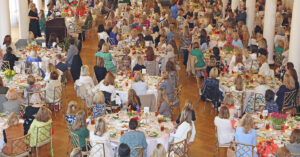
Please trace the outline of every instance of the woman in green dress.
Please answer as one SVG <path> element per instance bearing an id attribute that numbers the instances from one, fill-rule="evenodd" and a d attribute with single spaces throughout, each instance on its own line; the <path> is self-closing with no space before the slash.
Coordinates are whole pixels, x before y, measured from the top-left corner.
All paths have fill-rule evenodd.
<path id="1" fill-rule="evenodd" d="M 46 20 L 45 15 L 43 10 L 40 11 L 40 16 L 39 23 L 41 32 L 45 34 L 45 28 Z"/>
<path id="2" fill-rule="evenodd" d="M 194 42 L 193 44 L 193 48 L 191 50 L 191 54 L 192 56 L 196 56 L 197 58 L 197 63 L 196 67 L 199 68 L 201 68 L 205 66 L 206 64 L 204 61 L 203 57 L 203 53 L 200 49 L 200 46 L 198 42 Z"/>
<path id="3" fill-rule="evenodd" d="M 97 57 L 102 57 L 104 59 L 105 63 L 105 68 L 108 70 L 106 71 L 110 71 L 114 73 L 116 72 L 115 65 L 113 64 L 112 57 L 111 53 L 109 51 L 109 47 L 107 43 L 104 43 L 102 47 L 101 51 L 98 52 L 94 55 Z"/>

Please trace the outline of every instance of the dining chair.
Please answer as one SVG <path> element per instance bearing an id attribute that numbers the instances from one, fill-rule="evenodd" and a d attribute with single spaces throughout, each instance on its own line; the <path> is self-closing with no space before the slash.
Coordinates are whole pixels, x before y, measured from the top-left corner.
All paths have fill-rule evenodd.
<path id="1" fill-rule="evenodd" d="M 52 140 L 52 123 L 48 123 L 50 124 L 46 124 L 39 127 L 37 127 L 37 131 L 36 144 L 36 156 L 38 157 L 38 148 L 47 144 L 50 143 L 50 148 L 51 152 L 53 151 Z M 51 156 L 53 156 L 55 155 L 51 153 Z"/>
<path id="2" fill-rule="evenodd" d="M 263 94 L 261 93 L 254 93 L 254 99 L 253 108 L 253 112 L 259 111 L 261 107 L 262 108 L 263 107 L 264 109 L 264 107 L 260 105 L 264 104 L 265 107 L 265 99 Z M 257 104 L 261 101 L 264 101 L 260 103 L 263 103 L 261 104 Z"/>
<path id="3" fill-rule="evenodd" d="M 239 114 L 239 116 L 242 116 L 244 111 L 244 101 L 245 93 L 242 91 L 229 91 L 224 93 L 226 94 L 224 95 L 228 94 L 232 94 L 234 101 L 234 105 L 240 107 L 240 111 L 241 111 Z"/>
<path id="4" fill-rule="evenodd" d="M 175 112 L 178 113 L 180 112 L 180 107 L 179 102 L 180 104 L 180 98 L 183 86 L 182 88 L 182 85 L 178 85 L 178 86 L 179 87 L 175 88 L 173 101 L 172 100 L 170 108 L 171 110 L 172 118 L 175 118 Z"/>
<path id="5" fill-rule="evenodd" d="M 288 92 L 286 92 L 284 93 L 284 97 L 282 107 L 282 111 L 283 113 L 290 112 L 296 112 L 294 111 L 295 109 L 296 105 L 297 106 L 296 96 L 297 98 L 297 91 L 296 89 Z"/>
<path id="6" fill-rule="evenodd" d="M 90 156 L 100 156 L 105 157 L 105 149 L 104 144 L 103 142 L 99 142 L 91 141 L 90 139 L 86 139 L 86 145 L 87 155 Z"/>
<path id="7" fill-rule="evenodd" d="M 155 110 L 156 103 L 155 99 L 155 95 L 153 94 L 149 94 L 145 95 L 139 95 L 139 96 L 141 103 L 141 109 L 144 109 L 144 107 L 149 107 L 149 111 L 152 112 L 156 111 Z"/>
<path id="8" fill-rule="evenodd" d="M 153 60 L 154 61 L 145 61 L 145 65 L 147 73 L 151 76 L 158 76 L 159 74 L 160 68 L 159 70 L 159 65 L 157 61 Z"/>
<path id="9" fill-rule="evenodd" d="M 4 71 L 8 69 L 10 69 L 10 65 L 9 61 L 1 60 L 1 66 L 0 66 L 2 71 Z"/>
<path id="10" fill-rule="evenodd" d="M 238 154 L 237 156 L 249 157 L 253 157 L 254 153 L 254 148 L 256 147 L 251 144 L 247 144 L 238 142 L 234 142 L 234 144 L 236 147 L 236 153 Z"/>
<path id="11" fill-rule="evenodd" d="M 300 153 L 291 153 L 291 157 L 296 157 L 300 156 Z"/>
<path id="12" fill-rule="evenodd" d="M 228 148 L 230 145 L 230 143 L 226 144 L 220 144 L 219 141 L 218 136 L 218 132 L 217 134 L 218 130 L 216 126 L 215 125 L 215 130 L 216 144 L 215 155 L 216 157 L 219 156 L 219 148 Z"/>
<path id="13" fill-rule="evenodd" d="M 13 153 L 11 155 L 7 155 L 2 152 L 0 155 L 2 157 L 22 157 L 29 156 L 30 148 L 30 134 L 27 134 L 27 135 L 20 137 L 12 139 L 10 143 L 8 143 L 6 144 L 10 144 L 10 148 L 12 149 L 9 151 Z"/>
<path id="14" fill-rule="evenodd" d="M 131 147 L 130 150 L 130 156 L 133 157 L 143 157 L 144 153 L 143 155 L 143 147 Z"/>
<path id="15" fill-rule="evenodd" d="M 73 148 L 75 148 L 77 147 L 73 147 L 72 141 L 71 128 L 73 126 L 69 125 L 70 124 L 66 121 L 67 126 L 66 130 L 67 130 L 68 139 L 67 150 L 67 154 L 69 154 L 70 147 L 72 151 Z"/>
<path id="16" fill-rule="evenodd" d="M 38 93 L 42 101 L 42 104 L 46 104 L 46 98 L 45 100 L 46 96 L 46 90 L 38 90 L 40 91 L 31 92 L 27 92 L 27 98 L 28 96 L 27 103 L 30 104 L 30 99 L 33 94 Z"/>
<path id="17" fill-rule="evenodd" d="M 52 107 L 56 118 L 56 112 L 58 112 L 61 106 L 62 100 L 62 86 L 60 85 L 56 86 L 54 88 L 53 94 L 53 98 L 50 98 L 50 99 L 46 97 L 46 105 L 50 105 L 49 106 L 52 110 Z M 60 104 L 58 105 L 58 109 L 55 108 L 57 107 L 56 104 Z M 59 96 L 60 94 L 60 98 Z M 50 100 L 51 99 L 53 100 Z"/>
<path id="18" fill-rule="evenodd" d="M 187 157 L 188 155 L 186 149 L 187 151 L 187 139 L 185 139 L 183 140 L 175 143 L 171 143 L 169 147 L 168 157 L 169 155 L 170 157 L 173 153 L 173 155 L 177 155 L 179 157 Z"/>

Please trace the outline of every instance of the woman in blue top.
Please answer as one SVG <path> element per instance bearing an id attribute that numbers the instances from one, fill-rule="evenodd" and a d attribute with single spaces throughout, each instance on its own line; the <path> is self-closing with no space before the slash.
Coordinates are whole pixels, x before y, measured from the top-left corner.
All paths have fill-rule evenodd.
<path id="1" fill-rule="evenodd" d="M 276 102 L 278 106 L 278 110 L 281 111 L 283 107 L 283 103 L 285 92 L 289 92 L 293 90 L 295 90 L 295 82 L 293 77 L 288 73 L 287 72 L 284 76 L 283 84 L 280 87 L 276 94 L 277 96 Z M 292 105 L 294 104 L 290 104 L 288 105 Z"/>
<path id="2" fill-rule="evenodd" d="M 116 25 L 112 30 L 109 35 L 111 45 L 118 45 L 118 40 L 117 39 L 118 33 L 118 29 Z"/>
<path id="3" fill-rule="evenodd" d="M 136 130 L 136 129 L 138 125 L 138 121 L 134 118 L 131 118 L 129 122 L 129 131 L 122 135 L 120 140 L 120 144 L 121 143 L 127 144 L 130 148 L 135 147 L 141 147 L 143 148 L 144 156 L 146 156 L 146 152 L 147 146 L 146 138 L 143 132 L 137 131 Z M 139 152 L 133 150 L 132 154 L 130 155 L 137 156 L 135 155 Z"/>
<path id="4" fill-rule="evenodd" d="M 115 65 L 113 64 L 112 57 L 111 53 L 109 53 L 109 47 L 107 43 L 104 43 L 102 46 L 102 47 L 101 51 L 98 52 L 94 55 L 97 57 L 102 57 L 104 59 L 105 63 L 105 67 L 107 70 L 108 71 L 116 72 L 115 71 Z"/>
<path id="5" fill-rule="evenodd" d="M 192 56 L 196 56 L 197 58 L 197 66 L 196 66 L 197 68 L 201 68 L 205 66 L 206 64 L 203 59 L 203 52 L 198 48 L 200 47 L 198 42 L 194 42 L 193 47 L 191 51 L 191 54 Z"/>
<path id="6" fill-rule="evenodd" d="M 26 58 L 26 62 L 42 62 L 41 58 L 38 56 L 36 51 L 34 50 L 33 49 L 30 53 L 30 54 L 31 55 Z"/>
<path id="7" fill-rule="evenodd" d="M 257 141 L 257 136 L 256 131 L 257 130 L 253 129 L 254 123 L 252 118 L 250 114 L 245 114 L 242 119 L 239 127 L 237 127 L 235 137 L 235 141 L 241 143 L 246 144 L 250 144 L 254 146 L 253 149 L 255 148 Z M 250 156 L 257 157 L 257 153 L 253 150 L 251 151 L 249 151 L 245 154 L 241 155 L 240 152 L 235 152 L 237 153 L 236 156 L 243 157 Z M 237 147 L 240 147 L 239 144 Z M 250 147 L 252 146 L 248 146 L 246 147 Z M 253 151 L 253 156 L 252 154 Z M 240 148 L 236 148 L 238 149 Z M 251 150 L 250 148 L 249 150 Z"/>

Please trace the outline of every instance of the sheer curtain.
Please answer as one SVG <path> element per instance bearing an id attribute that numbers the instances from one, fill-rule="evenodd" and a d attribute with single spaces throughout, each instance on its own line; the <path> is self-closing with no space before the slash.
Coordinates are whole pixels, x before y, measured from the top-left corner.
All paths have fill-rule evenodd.
<path id="1" fill-rule="evenodd" d="M 17 27 L 18 25 L 18 1 L 20 0 L 9 0 L 10 12 L 11 27 Z"/>

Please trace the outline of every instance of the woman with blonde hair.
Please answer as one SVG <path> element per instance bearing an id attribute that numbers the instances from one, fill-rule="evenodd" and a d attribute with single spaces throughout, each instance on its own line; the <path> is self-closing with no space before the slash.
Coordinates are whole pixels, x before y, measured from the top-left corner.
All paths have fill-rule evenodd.
<path id="1" fill-rule="evenodd" d="M 115 65 L 113 64 L 111 52 L 110 54 L 109 49 L 109 45 L 106 43 L 105 42 L 102 46 L 102 47 L 101 51 L 98 52 L 94 55 L 97 57 L 102 57 L 104 59 L 105 65 L 104 65 L 107 70 L 110 71 L 115 72 Z"/>
<path id="2" fill-rule="evenodd" d="M 196 119 L 195 113 L 193 109 L 193 102 L 190 100 L 186 100 L 185 103 L 184 107 L 181 112 L 178 116 L 177 121 L 176 119 L 176 124 L 179 124 L 180 123 L 181 115 L 182 113 L 183 115 L 186 111 L 191 110 L 192 112 L 192 121 L 195 121 Z"/>
<path id="3" fill-rule="evenodd" d="M 110 136 L 106 129 L 106 123 L 104 119 L 102 118 L 98 118 L 96 121 L 94 134 L 90 134 L 90 141 L 91 147 L 90 154 L 92 154 L 92 156 L 90 157 L 97 157 L 104 156 L 104 152 L 102 150 L 102 145 L 96 144 L 100 142 L 105 144 L 104 145 L 105 156 L 114 156 L 114 154 L 110 141 Z M 101 150 L 100 148 L 101 146 Z"/>
<path id="4" fill-rule="evenodd" d="M 153 157 L 167 157 L 167 153 L 163 145 L 161 144 L 157 144 L 154 150 L 153 151 L 152 155 L 150 156 Z"/>
<path id="5" fill-rule="evenodd" d="M 18 154 L 23 153 L 21 149 L 26 147 L 26 146 L 24 142 L 18 141 L 22 143 L 18 143 L 18 147 L 14 147 L 12 141 L 13 143 L 12 139 L 15 139 L 24 136 L 24 129 L 22 124 L 20 122 L 19 124 L 19 119 L 17 115 L 16 114 L 12 112 L 8 117 L 7 123 L 8 127 L 9 128 L 4 129 L 3 132 L 3 139 L 6 144 L 3 148 L 2 151 L 3 154 L 9 156 L 13 156 L 14 154 Z"/>
<path id="6" fill-rule="evenodd" d="M 6 113 L 6 112 L 10 113 L 14 112 L 15 114 L 19 116 L 20 114 L 19 109 L 21 105 L 21 101 L 19 100 L 18 99 L 18 94 L 16 90 L 12 88 L 11 90 L 10 88 L 6 94 L 6 97 L 8 101 L 4 102 L 2 106 L 2 104 L 0 104 L 0 110 L 2 113 Z M 1 109 L 1 105 L 3 108 L 3 110 Z"/>
<path id="7" fill-rule="evenodd" d="M 84 139 L 89 138 L 89 130 L 87 129 L 86 116 L 84 111 L 79 111 L 76 115 L 76 119 L 71 128 L 71 132 L 75 134 L 79 137 L 79 146 L 80 146 L 82 151 L 86 151 L 86 140 Z"/>
<path id="8" fill-rule="evenodd" d="M 276 94 L 277 97 L 276 102 L 278 106 L 279 111 L 281 111 L 283 107 L 284 96 L 286 92 L 290 92 L 294 90 L 295 90 L 295 81 L 293 77 L 288 73 L 287 72 L 284 76 L 283 83 L 280 87 Z M 290 106 L 295 104 L 287 104 L 290 105 Z"/>
<path id="9" fill-rule="evenodd" d="M 96 65 L 94 67 L 94 71 L 96 79 L 97 79 L 98 83 L 102 81 L 105 77 L 107 72 L 106 68 L 104 66 L 105 63 L 103 58 L 102 57 L 98 57 L 96 63 Z"/>
<path id="10" fill-rule="evenodd" d="M 130 90 L 129 88 L 128 95 L 128 108 L 129 108 L 135 111 L 140 111 L 141 103 L 139 96 L 136 94 L 135 90 L 131 88 Z"/>
<path id="11" fill-rule="evenodd" d="M 244 89 L 243 79 L 241 75 L 237 75 L 234 81 L 234 86 L 231 87 L 231 90 L 234 91 L 243 91 Z"/>
<path id="12" fill-rule="evenodd" d="M 257 143 L 257 137 L 256 130 L 252 127 L 254 127 L 254 122 L 252 116 L 249 114 L 245 114 L 242 119 L 239 126 L 236 128 L 235 141 L 236 142 L 252 145 L 255 147 Z M 253 147 L 251 146 L 247 146 L 245 147 L 252 147 L 250 148 L 246 150 L 250 150 L 246 152 L 245 152 L 248 156 L 252 156 L 252 152 L 254 153 L 254 157 L 258 156 L 257 155 L 256 152 L 251 148 Z M 240 156 L 239 152 L 237 152 L 236 156 Z M 240 147 L 239 144 L 237 147 Z M 236 148 L 238 149 L 240 148 Z"/>
<path id="13" fill-rule="evenodd" d="M 140 71 L 136 71 L 138 72 L 135 72 L 134 79 L 134 83 L 131 84 L 131 86 L 135 91 L 137 94 L 138 95 L 146 95 L 147 93 L 148 88 L 149 88 L 147 83 L 145 82 L 144 81 L 142 73 Z"/>
<path id="14" fill-rule="evenodd" d="M 41 33 L 39 23 L 39 19 L 37 9 L 35 4 L 33 3 L 32 2 L 29 13 L 28 15 L 30 20 L 29 27 L 29 31 L 32 32 L 33 32 L 35 38 L 37 37 L 41 37 Z"/>
<path id="15" fill-rule="evenodd" d="M 219 115 L 215 117 L 214 122 L 215 126 L 217 127 L 218 143 L 221 145 L 230 143 L 234 138 L 235 132 L 233 128 L 232 129 L 232 124 L 230 118 L 230 114 L 229 110 L 227 106 L 222 106 L 220 109 Z"/>
<path id="16" fill-rule="evenodd" d="M 58 111 L 59 107 L 61 103 L 62 95 L 62 89 L 61 78 L 59 77 L 58 70 L 54 70 L 56 71 L 52 71 L 50 75 L 50 79 L 48 83 L 47 81 L 46 88 L 47 92 L 46 93 L 46 99 L 47 103 L 54 103 L 54 109 Z"/>
<path id="17" fill-rule="evenodd" d="M 264 55 L 260 55 L 258 58 L 258 60 L 261 66 L 260 66 L 258 74 L 261 75 L 272 77 L 274 77 L 274 73 L 270 68 L 268 63 L 267 62 L 267 57 Z"/>
<path id="18" fill-rule="evenodd" d="M 68 104 L 67 113 L 66 112 L 65 118 L 69 126 L 73 126 L 72 125 L 74 122 L 76 118 L 76 111 L 78 104 L 77 102 L 72 100 L 72 102 L 71 100 Z"/>
<path id="19" fill-rule="evenodd" d="M 45 140 L 47 139 L 42 139 L 44 138 L 40 136 L 38 140 L 37 137 L 38 139 L 38 131 L 37 133 L 38 127 L 44 126 L 49 124 L 52 125 L 51 112 L 49 109 L 43 106 L 42 106 L 37 113 L 36 117 L 35 118 L 30 126 L 30 128 L 28 132 L 29 135 L 30 133 L 30 145 L 31 147 L 35 147 L 37 143 L 37 141 Z M 49 128 L 43 128 L 40 130 L 39 131 L 44 133 L 45 134 L 49 134 L 47 135 L 49 138 L 51 133 L 52 135 L 52 131 L 49 130 Z"/>
<path id="20" fill-rule="evenodd" d="M 136 64 L 133 68 L 133 71 L 142 71 L 142 69 L 146 69 L 146 68 L 144 64 L 144 60 L 141 55 L 138 55 L 136 60 Z"/>
<path id="21" fill-rule="evenodd" d="M 96 85 L 92 91 L 94 92 L 92 93 L 96 93 L 98 91 L 102 91 L 104 95 L 106 100 L 105 102 L 108 103 L 110 99 L 113 104 L 116 103 L 117 96 L 116 94 L 116 90 L 114 84 L 115 86 L 115 80 L 114 82 L 115 76 L 109 71 L 108 71 L 104 79 L 97 85 Z M 111 95 L 109 99 L 105 94 L 106 93 L 108 94 L 106 95 Z"/>
<path id="22" fill-rule="evenodd" d="M 171 118 L 172 116 L 170 106 L 170 102 L 167 94 L 164 88 L 159 88 L 157 91 L 157 97 L 156 110 L 157 110 L 159 114 L 163 115 L 163 116 Z"/>
<path id="23" fill-rule="evenodd" d="M 234 98 L 232 94 L 231 93 L 227 93 L 224 98 L 223 103 L 224 104 L 220 107 L 225 106 L 229 109 L 230 117 L 230 119 L 233 120 L 233 119 L 238 117 L 237 109 L 234 105 Z"/>
<path id="24" fill-rule="evenodd" d="M 99 91 L 97 91 L 94 96 L 93 99 L 93 116 L 92 114 L 93 119 L 100 117 L 104 114 L 106 113 L 106 109 L 105 98 L 103 92 Z"/>

